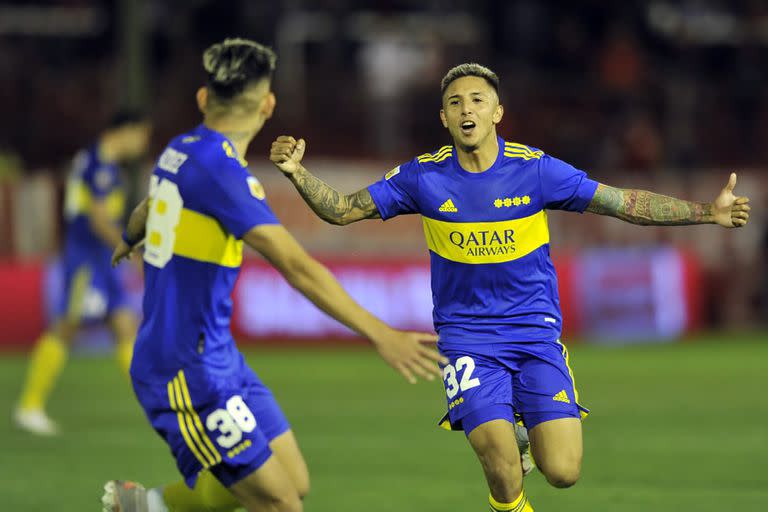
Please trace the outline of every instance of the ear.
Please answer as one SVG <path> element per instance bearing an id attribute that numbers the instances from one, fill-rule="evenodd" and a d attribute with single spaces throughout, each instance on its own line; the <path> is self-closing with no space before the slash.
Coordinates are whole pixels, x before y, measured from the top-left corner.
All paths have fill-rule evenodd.
<path id="1" fill-rule="evenodd" d="M 270 91 L 263 100 L 262 111 L 265 119 L 269 119 L 273 114 L 276 107 L 276 97 L 274 93 Z"/>
<path id="2" fill-rule="evenodd" d="M 502 105 L 498 105 L 496 108 L 492 117 L 493 123 L 496 124 L 500 123 L 504 113 L 504 109 Z"/>
<path id="3" fill-rule="evenodd" d="M 441 121 L 444 128 L 448 128 L 447 118 L 443 109 L 441 109 L 439 114 L 440 116 Z"/>
<path id="4" fill-rule="evenodd" d="M 198 107 L 201 113 L 205 113 L 207 108 L 208 98 L 208 92 L 207 87 L 203 86 L 198 89 L 196 95 L 196 99 Z"/>

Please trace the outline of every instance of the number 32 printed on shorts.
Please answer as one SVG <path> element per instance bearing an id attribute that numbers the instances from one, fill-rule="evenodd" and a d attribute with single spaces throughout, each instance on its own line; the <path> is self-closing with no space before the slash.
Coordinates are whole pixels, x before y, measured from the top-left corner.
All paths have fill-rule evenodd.
<path id="1" fill-rule="evenodd" d="M 447 398 L 452 399 L 457 395 L 460 390 L 465 391 L 480 385 L 480 379 L 471 377 L 475 369 L 475 361 L 469 356 L 462 356 L 456 360 L 455 365 L 446 365 L 443 369 L 443 376 Z M 460 380 L 457 379 L 460 373 Z"/>

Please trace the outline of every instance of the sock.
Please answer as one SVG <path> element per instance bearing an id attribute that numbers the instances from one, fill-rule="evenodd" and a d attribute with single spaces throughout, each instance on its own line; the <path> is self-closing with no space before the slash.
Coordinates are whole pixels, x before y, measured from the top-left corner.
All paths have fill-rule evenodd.
<path id="1" fill-rule="evenodd" d="M 52 333 L 46 332 L 39 340 L 31 355 L 26 378 L 19 404 L 21 410 L 44 409 L 51 391 L 67 359 L 68 347 Z"/>
<path id="2" fill-rule="evenodd" d="M 147 491 L 147 496 L 148 512 L 170 512 L 166 505 L 163 498 L 163 488 L 152 488 Z"/>
<path id="3" fill-rule="evenodd" d="M 129 374 L 133 351 L 134 339 L 122 339 L 117 342 L 115 354 L 119 365 L 121 369 L 127 376 Z"/>
<path id="4" fill-rule="evenodd" d="M 170 512 L 230 512 L 241 508 L 240 502 L 208 471 L 203 470 L 199 475 L 194 489 L 189 489 L 183 481 L 166 486 L 163 490 L 163 498 Z"/>
<path id="5" fill-rule="evenodd" d="M 513 501 L 509 503 L 503 503 L 495 500 L 492 495 L 489 495 L 490 510 L 493 512 L 535 512 L 523 490 L 520 495 Z"/>

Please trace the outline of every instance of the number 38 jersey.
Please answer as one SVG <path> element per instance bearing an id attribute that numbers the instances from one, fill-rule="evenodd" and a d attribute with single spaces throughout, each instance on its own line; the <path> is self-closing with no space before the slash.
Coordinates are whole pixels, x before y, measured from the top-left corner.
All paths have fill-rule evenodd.
<path id="1" fill-rule="evenodd" d="M 442 343 L 469 342 L 555 341 L 560 337 L 561 319 L 555 270 L 550 257 L 546 208 L 583 212 L 594 195 L 598 184 L 570 165 L 530 147 L 499 139 L 499 151 L 495 163 L 483 173 L 469 173 L 460 166 L 452 146 L 446 146 L 434 153 L 422 155 L 392 170 L 380 181 L 370 186 L 369 190 L 381 216 L 384 220 L 401 214 L 420 213 L 430 254 L 435 326 Z"/>
<path id="2" fill-rule="evenodd" d="M 151 176 L 149 215 L 147 221 L 144 259 L 145 293 L 143 304 L 143 322 L 138 332 L 131 372 L 134 381 L 166 381 L 182 368 L 223 376 L 240 369 L 240 358 L 229 329 L 232 310 L 231 293 L 241 265 L 243 235 L 257 225 L 279 223 L 267 204 L 263 187 L 247 170 L 245 161 L 237 155 L 232 143 L 223 135 L 201 125 L 190 132 L 173 139 L 161 155 Z"/>

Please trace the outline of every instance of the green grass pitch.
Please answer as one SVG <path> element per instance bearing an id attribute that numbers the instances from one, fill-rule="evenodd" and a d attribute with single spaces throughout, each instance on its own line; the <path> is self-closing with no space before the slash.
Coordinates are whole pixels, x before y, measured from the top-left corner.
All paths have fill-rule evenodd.
<path id="1" fill-rule="evenodd" d="M 765 391 L 768 366 L 768 335 L 710 337 L 691 343 L 611 349 L 582 346 L 572 347 L 572 364 L 583 401 L 593 411 L 585 423 L 585 456 L 581 482 L 567 491 L 550 488 L 539 473 L 526 477 L 525 486 L 537 511 L 749 511 L 768 510 L 768 399 Z M 409 386 L 366 349 L 288 351 L 264 350 L 249 352 L 249 362 L 275 392 L 291 420 L 310 467 L 313 490 L 305 505 L 308 511 L 486 511 L 486 488 L 478 465 L 462 435 L 434 428 L 445 407 L 444 393 L 438 382 Z M 98 511 L 102 481 L 112 478 L 136 479 L 150 486 L 179 479 L 167 448 L 148 426 L 125 381 L 110 358 L 74 357 L 65 371 L 50 408 L 52 416 L 60 422 L 65 433 L 57 439 L 38 439 L 13 429 L 9 417 L 26 366 L 23 357 L 0 357 L 0 409 L 6 416 L 0 423 L 0 511 Z"/>

